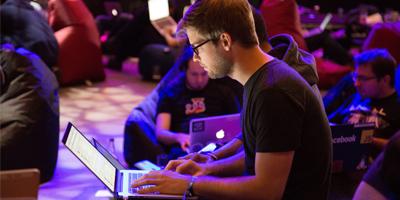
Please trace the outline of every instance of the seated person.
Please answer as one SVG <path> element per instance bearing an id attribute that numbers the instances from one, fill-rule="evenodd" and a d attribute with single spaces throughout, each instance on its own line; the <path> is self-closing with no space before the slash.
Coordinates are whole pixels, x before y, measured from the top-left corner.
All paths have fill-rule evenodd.
<path id="1" fill-rule="evenodd" d="M 0 31 L 1 35 L 0 40 L 2 44 L 6 43 L 10 43 L 19 48 L 24 48 L 38 55 L 51 70 L 57 63 L 59 49 L 57 41 L 46 19 L 38 12 L 34 8 L 28 1 L 14 0 L 1 0 L 0 14 L 1 22 L 1 26 Z"/>
<path id="2" fill-rule="evenodd" d="M 398 130 L 400 129 L 400 99 L 394 87 L 396 62 L 392 56 L 386 50 L 380 49 L 376 49 L 372 50 L 366 51 L 355 57 L 355 71 L 353 75 L 354 86 L 355 86 L 358 92 L 351 96 L 335 111 L 328 116 L 330 122 L 337 123 L 348 123 L 352 124 L 371 123 L 375 123 L 377 129 L 374 134 L 373 142 L 374 146 L 381 148 L 386 144 L 388 139 Z"/>
<path id="3" fill-rule="evenodd" d="M 175 81 L 161 93 L 157 108 L 156 129 L 156 136 L 159 142 L 167 146 L 168 159 L 175 159 L 186 154 L 190 145 L 188 132 L 190 120 L 196 118 L 236 113 L 240 112 L 240 105 L 239 100 L 232 89 L 222 84 L 218 84 L 213 80 L 209 80 L 207 71 L 199 64 L 192 61 L 192 55 L 185 54 L 188 56 L 182 66 L 184 72 L 181 73 L 179 78 Z M 185 51 L 192 51 L 188 47 Z"/>
<path id="4" fill-rule="evenodd" d="M 57 162 L 59 135 L 59 111 L 58 84 L 55 76 L 41 59 L 35 54 L 22 48 L 14 50 L 12 45 L 6 44 L 2 44 L 0 51 L 0 110 L 1 114 L 0 121 L 0 159 L 0 170 L 10 170 L 17 169 L 36 168 L 40 170 L 40 179 L 41 183 L 49 181 L 53 177 Z"/>
<path id="5" fill-rule="evenodd" d="M 400 173 L 398 169 L 400 168 L 400 130 L 390 139 L 384 151 L 378 157 L 363 178 L 353 198 L 354 200 L 371 199 L 377 200 L 392 199 L 400 199 L 400 190 L 397 188 L 400 184 Z"/>
<path id="6" fill-rule="evenodd" d="M 122 70 L 122 64 L 127 57 L 131 56 L 138 57 L 144 47 L 150 44 L 159 44 L 166 45 L 166 51 L 172 51 L 172 53 L 179 52 L 179 49 L 174 49 L 179 47 L 177 43 L 173 42 L 171 43 L 170 31 L 168 30 L 161 35 L 153 26 L 150 21 L 148 8 L 147 4 L 143 4 L 135 13 L 135 17 L 113 33 L 109 35 L 106 45 L 112 55 L 107 66 L 112 69 L 118 70 Z M 170 1 L 169 2 L 171 18 L 172 16 L 175 21 L 179 21 L 183 13 L 183 6 L 188 4 L 187 0 L 183 1 Z"/>

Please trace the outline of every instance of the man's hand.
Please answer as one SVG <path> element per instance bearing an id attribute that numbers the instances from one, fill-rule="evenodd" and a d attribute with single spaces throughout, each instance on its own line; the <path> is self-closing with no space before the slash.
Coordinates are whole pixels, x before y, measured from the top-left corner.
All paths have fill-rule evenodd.
<path id="1" fill-rule="evenodd" d="M 200 164 L 195 162 L 191 160 L 171 160 L 164 169 L 167 170 L 175 171 L 181 174 L 186 174 L 196 176 L 201 176 L 208 175 L 207 168 L 205 164 Z"/>
<path id="2" fill-rule="evenodd" d="M 190 136 L 188 134 L 182 133 L 177 133 L 176 135 L 176 139 L 177 143 L 179 143 L 181 147 L 184 151 L 188 152 L 190 145 Z"/>
<path id="3" fill-rule="evenodd" d="M 179 157 L 179 160 L 192 160 L 198 163 L 205 163 L 214 161 L 214 160 L 211 156 L 206 154 L 202 154 L 195 152 L 196 153 L 191 153 L 185 156 L 181 157 Z"/>
<path id="4" fill-rule="evenodd" d="M 182 175 L 175 172 L 163 170 L 161 171 L 152 171 L 146 174 L 133 182 L 131 186 L 133 188 L 138 188 L 137 192 L 141 194 L 152 193 L 173 194 L 180 195 L 184 194 L 191 180 L 191 176 Z M 152 185 L 152 186 L 144 188 L 140 186 L 145 186 L 147 185 Z"/>

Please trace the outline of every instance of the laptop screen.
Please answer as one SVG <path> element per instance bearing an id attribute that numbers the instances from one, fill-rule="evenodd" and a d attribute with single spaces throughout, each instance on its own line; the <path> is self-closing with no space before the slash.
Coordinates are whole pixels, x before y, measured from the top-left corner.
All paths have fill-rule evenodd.
<path id="1" fill-rule="evenodd" d="M 332 18 L 332 14 L 330 13 L 328 13 L 324 18 L 320 25 L 320 30 L 322 30 L 322 31 L 326 29 L 327 25 L 328 25 Z"/>
<path id="2" fill-rule="evenodd" d="M 96 149 L 90 141 L 86 138 L 70 123 L 69 123 L 66 130 L 65 134 L 63 138 L 63 143 L 72 151 L 75 156 L 89 168 L 89 170 L 93 172 L 112 192 L 114 192 L 116 176 L 116 168 Z"/>
<path id="3" fill-rule="evenodd" d="M 150 20 L 152 21 L 164 18 L 169 16 L 169 9 L 168 0 L 148 0 L 148 4 L 149 14 Z"/>
<path id="4" fill-rule="evenodd" d="M 111 154 L 100 142 L 93 138 L 93 143 L 96 149 L 103 155 L 111 162 L 113 166 L 119 170 L 125 170 L 125 167 L 116 159 L 115 155 Z"/>

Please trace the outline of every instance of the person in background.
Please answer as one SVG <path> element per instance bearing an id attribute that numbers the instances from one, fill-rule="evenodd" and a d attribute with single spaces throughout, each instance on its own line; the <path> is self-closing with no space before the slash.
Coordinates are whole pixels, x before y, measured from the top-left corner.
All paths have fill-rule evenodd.
<path id="1" fill-rule="evenodd" d="M 347 123 L 351 124 L 374 123 L 376 127 L 373 140 L 373 144 L 381 150 L 388 140 L 394 133 L 400 129 L 400 98 L 394 86 L 395 80 L 395 76 L 396 62 L 387 50 L 383 49 L 373 49 L 364 52 L 355 57 L 355 71 L 352 76 L 357 92 L 351 96 L 335 111 L 328 116 L 331 123 Z"/>
<path id="2" fill-rule="evenodd" d="M 318 99 L 309 85 L 297 72 L 285 63 L 263 52 L 259 45 L 249 3 L 245 0 L 226 1 L 212 0 L 205 1 L 197 0 L 185 15 L 180 24 L 187 34 L 191 45 L 195 53 L 193 59 L 201 64 L 206 70 L 211 78 L 220 78 L 228 75 L 242 84 L 244 88 L 242 118 L 242 125 L 245 156 L 237 155 L 220 161 L 214 162 L 206 168 L 199 169 L 199 165 L 190 160 L 180 160 L 169 163 L 165 171 L 156 171 L 148 173 L 133 183 L 132 187 L 139 188 L 139 193 L 150 193 L 157 192 L 161 193 L 195 195 L 206 198 L 231 199 L 326 199 L 328 194 L 330 179 L 330 168 L 332 160 L 331 151 L 331 138 L 328 120 Z M 176 170 L 183 164 L 191 164 L 183 174 L 208 175 L 215 175 L 198 177 L 180 174 L 171 171 Z M 232 176 L 229 178 L 218 178 L 214 176 Z M 142 188 L 143 185 L 154 185 L 154 187 Z M 246 176 L 239 176 L 246 172 Z"/>
<path id="3" fill-rule="evenodd" d="M 398 131 L 389 141 L 383 152 L 377 158 L 364 176 L 356 191 L 354 195 L 353 200 L 362 200 L 366 199 L 383 200 L 389 199 L 390 200 L 400 199 L 400 192 L 399 188 L 400 182 L 400 171 L 399 173 L 400 165 L 400 131 Z"/>
<path id="4" fill-rule="evenodd" d="M 24 48 L 38 55 L 51 70 L 57 63 L 59 49 L 58 44 L 53 32 L 48 23 L 46 18 L 37 11 L 36 11 L 32 5 L 38 5 L 37 3 L 33 4 L 28 0 L 10 0 L 4 1 L 2 0 L 0 9 L 1 27 L 0 31 L 1 33 L 1 44 L 7 43 L 11 43 L 17 48 Z M 40 1 L 40 6 L 44 7 L 41 9 L 46 9 L 47 3 L 48 2 Z"/>
<path id="5" fill-rule="evenodd" d="M 175 159 L 188 153 L 190 144 L 189 139 L 189 124 L 191 119 L 203 117 L 237 113 L 240 112 L 240 106 L 239 100 L 231 88 L 219 83 L 217 83 L 213 80 L 209 80 L 207 71 L 192 60 L 193 54 L 191 48 L 187 48 L 181 59 L 185 59 L 181 67 L 182 71 L 178 79 L 161 93 L 157 108 L 156 127 L 156 134 L 158 141 L 167 146 L 168 159 Z"/>

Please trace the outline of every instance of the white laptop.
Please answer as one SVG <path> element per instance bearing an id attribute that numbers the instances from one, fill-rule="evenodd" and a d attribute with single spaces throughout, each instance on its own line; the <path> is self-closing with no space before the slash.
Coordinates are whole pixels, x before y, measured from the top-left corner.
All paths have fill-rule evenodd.
<path id="1" fill-rule="evenodd" d="M 190 145 L 191 143 L 190 152 L 197 152 L 210 143 L 223 144 L 228 142 L 237 136 L 241 132 L 240 119 L 240 113 L 234 114 L 217 116 L 201 118 L 193 119 L 190 122 L 189 132 L 190 136 Z"/>
<path id="2" fill-rule="evenodd" d="M 163 34 L 163 30 L 167 27 L 170 26 L 174 30 L 176 30 L 177 26 L 177 24 L 175 20 L 170 16 L 169 9 L 168 0 L 148 0 L 149 17 L 152 24 L 157 30 L 160 34 Z"/>
<path id="3" fill-rule="evenodd" d="M 117 169 L 122 167 L 121 166 L 117 166 L 107 158 L 111 154 L 106 150 L 106 155 L 98 150 L 77 128 L 70 123 L 69 122 L 62 140 L 63 144 L 97 177 L 98 177 L 103 184 L 111 191 L 116 198 L 127 198 L 131 197 L 138 198 L 163 199 L 182 199 L 182 196 L 178 195 L 145 194 L 140 194 L 136 193 L 135 189 L 130 187 L 132 182 L 143 175 L 149 172 L 144 170 L 137 170 Z"/>
<path id="4" fill-rule="evenodd" d="M 328 13 L 324 18 L 319 27 L 321 31 L 324 31 L 330 22 L 333 16 L 331 13 Z"/>

